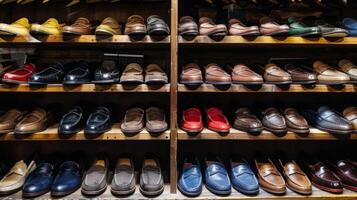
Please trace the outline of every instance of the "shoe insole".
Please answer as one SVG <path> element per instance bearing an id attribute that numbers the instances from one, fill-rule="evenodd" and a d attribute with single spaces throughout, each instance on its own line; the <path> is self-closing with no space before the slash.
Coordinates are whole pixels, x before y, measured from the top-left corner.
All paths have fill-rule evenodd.
<path id="1" fill-rule="evenodd" d="M 131 162 L 130 159 L 126 158 L 121 158 L 120 160 L 119 158 L 118 164 L 120 165 L 131 166 Z"/>
<path id="2" fill-rule="evenodd" d="M 105 160 L 97 160 L 95 163 L 95 165 L 105 167 Z"/>
<path id="3" fill-rule="evenodd" d="M 157 166 L 157 164 L 155 160 L 153 159 L 145 159 L 144 162 L 144 166 Z"/>

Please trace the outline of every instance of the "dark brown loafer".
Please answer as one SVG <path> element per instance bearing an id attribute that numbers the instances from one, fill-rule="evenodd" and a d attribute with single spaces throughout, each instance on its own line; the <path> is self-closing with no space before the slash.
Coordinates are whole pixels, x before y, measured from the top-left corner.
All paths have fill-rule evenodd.
<path id="1" fill-rule="evenodd" d="M 290 74 L 285 71 L 277 66 L 277 65 L 272 63 L 268 63 L 265 68 L 264 77 L 266 83 L 273 84 L 290 84 L 292 83 L 292 79 Z"/>
<path id="2" fill-rule="evenodd" d="M 77 19 L 72 25 L 68 26 L 64 26 L 63 31 L 62 31 L 64 35 L 91 35 L 93 32 L 93 28 L 90 22 L 87 18 L 81 17 Z"/>
<path id="3" fill-rule="evenodd" d="M 264 129 L 263 128 L 261 121 L 247 108 L 239 108 L 235 113 L 235 118 L 234 122 L 233 127 L 239 130 L 246 131 L 244 132 L 255 133 L 260 132 Z"/>
<path id="4" fill-rule="evenodd" d="M 286 120 L 287 128 L 290 131 L 297 133 L 306 134 L 310 132 L 308 123 L 305 118 L 301 115 L 300 115 L 296 109 L 292 108 L 286 108 L 284 111 L 284 115 Z"/>
<path id="5" fill-rule="evenodd" d="M 235 65 L 233 69 L 231 74 L 233 83 L 237 84 L 252 85 L 260 85 L 264 83 L 263 78 L 262 76 L 248 68 L 248 67 L 242 64 L 237 64 L 239 65 Z"/>
<path id="6" fill-rule="evenodd" d="M 164 190 L 164 185 L 163 176 L 161 170 L 160 164 L 158 160 L 155 156 L 151 155 L 146 155 L 143 162 L 140 177 L 140 190 L 143 195 L 150 196 L 156 196 L 161 194 Z"/>
<path id="7" fill-rule="evenodd" d="M 212 64 L 208 64 L 205 68 L 205 79 L 206 83 L 216 85 L 231 85 L 232 82 L 231 77 L 228 73 L 223 70 L 220 66 L 214 63 L 210 63 Z"/>
<path id="8" fill-rule="evenodd" d="M 289 64 L 285 66 L 285 70 L 291 75 L 292 81 L 293 83 L 300 84 L 313 84 L 317 82 L 317 78 L 316 74 L 308 70 L 303 67 L 300 67 L 296 65 L 292 64 Z"/>
<path id="9" fill-rule="evenodd" d="M 286 122 L 284 117 L 276 108 L 272 107 L 269 108 L 262 112 L 262 123 L 265 129 L 274 133 L 280 134 L 288 132 L 287 131 L 287 127 Z"/>

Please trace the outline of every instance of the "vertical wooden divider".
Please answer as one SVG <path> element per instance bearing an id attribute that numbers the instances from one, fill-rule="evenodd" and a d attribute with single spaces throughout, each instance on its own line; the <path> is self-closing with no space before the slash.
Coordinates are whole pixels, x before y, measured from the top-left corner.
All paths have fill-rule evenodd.
<path id="1" fill-rule="evenodd" d="M 171 52 L 170 57 L 171 63 L 170 92 L 170 123 L 171 127 L 170 140 L 170 193 L 176 193 L 177 187 L 177 136 L 178 138 L 177 129 L 177 92 L 178 58 L 178 0 L 171 0 L 171 40 L 171 49 L 170 47 Z"/>

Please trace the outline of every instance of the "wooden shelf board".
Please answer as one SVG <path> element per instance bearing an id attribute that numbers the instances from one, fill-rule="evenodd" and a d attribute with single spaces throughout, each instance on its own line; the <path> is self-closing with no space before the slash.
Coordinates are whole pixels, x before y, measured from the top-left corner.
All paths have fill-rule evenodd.
<path id="1" fill-rule="evenodd" d="M 221 135 L 215 132 L 205 128 L 202 132 L 195 136 L 190 136 L 184 131 L 180 129 L 178 131 L 178 140 L 336 140 L 340 139 L 349 140 L 357 140 L 357 134 L 352 134 L 348 137 L 339 138 L 342 136 L 336 136 L 326 132 L 321 131 L 317 129 L 313 128 L 310 129 L 310 134 L 305 137 L 289 131 L 286 135 L 280 137 L 268 131 L 262 131 L 259 135 L 255 136 L 242 131 L 237 130 L 232 128 L 229 134 L 225 135 Z"/>
<path id="2" fill-rule="evenodd" d="M 162 86 L 149 86 L 145 84 L 134 86 L 127 86 L 120 84 L 110 84 L 106 85 L 94 84 L 70 85 L 55 84 L 51 84 L 46 86 L 30 86 L 27 84 L 14 85 L 8 84 L 0 84 L 0 92 L 170 92 L 170 83 Z"/>
<path id="3" fill-rule="evenodd" d="M 179 44 L 210 44 L 215 45 L 219 44 L 240 45 L 256 45 L 260 44 L 265 45 L 357 45 L 357 37 L 333 38 L 329 38 L 329 39 L 321 37 L 319 38 L 314 38 L 292 37 L 277 37 L 263 36 L 253 37 L 231 36 L 225 36 L 221 41 L 216 41 L 212 39 L 207 36 L 198 36 L 191 40 L 187 40 L 179 36 Z"/>
<path id="4" fill-rule="evenodd" d="M 128 35 L 114 35 L 113 37 L 105 38 L 98 37 L 94 35 L 85 35 L 74 37 L 65 37 L 61 35 L 52 35 L 48 36 L 43 36 L 35 38 L 31 36 L 22 36 L 8 37 L 0 36 L 0 43 L 13 43 L 22 44 L 26 43 L 31 44 L 36 44 L 46 43 L 50 44 L 61 43 L 75 43 L 108 44 L 118 43 L 125 44 L 146 44 L 144 43 L 151 44 L 170 44 L 170 37 L 168 36 L 160 40 L 155 40 L 155 38 L 150 36 L 146 36 L 141 40 L 135 40 L 131 39 Z"/>
<path id="5" fill-rule="evenodd" d="M 132 136 L 127 136 L 123 134 L 120 128 L 120 124 L 116 122 L 113 126 L 111 130 L 98 136 L 99 137 L 88 139 L 84 134 L 83 130 L 76 134 L 68 138 L 60 138 L 58 134 L 57 129 L 58 125 L 55 125 L 42 132 L 36 133 L 29 135 L 24 136 L 20 138 L 16 137 L 13 133 L 6 134 L 0 137 L 0 141 L 39 141 L 62 140 L 170 140 L 170 131 L 168 130 L 164 132 L 159 135 L 152 135 L 145 130 L 144 130 L 137 134 Z"/>
<path id="6" fill-rule="evenodd" d="M 357 92 L 357 86 L 352 84 L 348 84 L 337 86 L 332 86 L 317 84 L 313 86 L 305 86 L 298 84 L 292 84 L 288 87 L 284 86 L 279 86 L 271 84 L 264 84 L 261 86 L 246 86 L 239 84 L 233 84 L 227 87 L 217 87 L 211 84 L 203 84 L 196 88 L 190 88 L 182 84 L 178 84 L 178 92 L 218 92 L 227 93 L 236 92 L 240 93 L 263 92 L 318 92 Z"/>

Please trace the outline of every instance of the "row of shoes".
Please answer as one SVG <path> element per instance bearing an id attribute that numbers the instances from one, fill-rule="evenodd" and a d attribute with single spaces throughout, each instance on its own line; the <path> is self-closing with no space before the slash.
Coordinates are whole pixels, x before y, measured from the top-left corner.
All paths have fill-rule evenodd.
<path id="1" fill-rule="evenodd" d="M 213 193 L 219 195 L 229 195 L 232 187 L 239 192 L 248 195 L 257 195 L 260 188 L 272 194 L 281 195 L 285 194 L 288 188 L 297 193 L 303 195 L 309 195 L 313 193 L 312 189 L 312 185 L 321 190 L 332 193 L 343 193 L 344 188 L 353 191 L 357 191 L 357 162 L 353 160 L 334 160 L 322 161 L 313 158 L 309 155 L 299 156 L 302 158 L 297 161 L 293 159 L 282 156 L 272 159 L 260 156 L 254 160 L 254 164 L 252 164 L 240 156 L 232 156 L 228 168 L 219 157 L 212 155 L 205 156 L 202 166 L 197 156 L 189 156 L 184 159 L 178 184 L 178 189 L 185 195 L 191 197 L 200 195 L 202 190 L 203 183 L 207 189 Z"/>
<path id="2" fill-rule="evenodd" d="M 319 60 L 315 61 L 312 65 L 312 70 L 304 64 L 295 64 L 291 63 L 281 67 L 274 63 L 269 63 L 264 67 L 259 64 L 255 66 L 257 73 L 245 65 L 243 64 L 238 64 L 232 67 L 230 65 L 222 67 L 215 63 L 210 63 L 204 67 L 204 79 L 203 78 L 202 72 L 199 66 L 195 63 L 191 63 L 184 65 L 180 77 L 180 83 L 187 85 L 198 85 L 203 84 L 205 78 L 205 83 L 209 84 L 218 85 L 244 84 L 245 85 L 259 85 L 264 83 L 273 84 L 289 84 L 293 83 L 298 84 L 312 84 L 319 83 L 317 84 L 336 85 L 350 83 L 355 83 L 357 80 L 357 67 L 351 60 L 343 59 L 338 62 L 338 68 L 327 64 Z"/>
<path id="3" fill-rule="evenodd" d="M 199 20 L 199 27 L 191 16 L 183 16 L 179 22 L 179 34 L 183 36 L 188 36 L 207 35 L 214 38 L 222 38 L 227 35 L 244 36 L 257 36 L 261 35 L 270 36 L 286 36 L 319 37 L 337 37 L 356 36 L 356 20 L 349 18 L 343 19 L 344 28 L 332 25 L 321 19 L 315 21 L 314 25 L 309 26 L 294 17 L 288 18 L 289 25 L 283 24 L 284 25 L 279 24 L 270 17 L 264 16 L 259 19 L 259 23 L 260 27 L 256 25 L 248 26 L 238 19 L 230 19 L 228 27 L 224 24 L 216 24 L 211 18 L 205 17 L 201 17 Z"/>
<path id="4" fill-rule="evenodd" d="M 58 126 L 58 133 L 63 136 L 76 134 L 83 129 L 85 134 L 89 136 L 95 137 L 112 129 L 112 121 L 111 111 L 106 107 L 103 106 L 97 107 L 88 117 L 85 121 L 85 114 L 80 106 L 75 106 L 65 113 L 62 117 Z M 23 111 L 16 109 L 11 109 L 7 111 L 0 116 L 0 133 L 3 134 L 13 132 L 18 135 L 25 135 L 44 131 L 53 123 L 54 119 L 53 112 L 40 108 L 36 108 L 31 112 Z M 145 128 L 150 133 L 161 133 L 168 129 L 168 125 L 166 121 L 165 113 L 163 109 L 156 107 L 152 107 L 148 108 L 144 111 L 143 109 L 135 107 L 127 110 L 120 126 L 123 133 L 128 134 L 137 134 Z"/>
<path id="5" fill-rule="evenodd" d="M 74 35 L 78 36 L 83 35 L 91 35 L 93 34 L 101 36 L 105 36 L 122 35 L 122 27 L 114 18 L 110 17 L 106 18 L 102 21 L 100 25 L 96 25 L 99 23 L 92 22 L 86 18 L 80 16 L 74 23 L 70 25 L 60 24 L 56 18 L 50 18 L 42 24 L 30 24 L 28 18 L 22 18 L 16 21 L 11 24 L 0 23 L 0 35 L 4 35 L 17 36 L 15 35 L 25 36 L 30 34 L 35 35 Z M 168 26 L 164 20 L 159 16 L 155 15 L 149 16 L 145 22 L 144 18 L 139 15 L 131 15 L 127 20 L 124 32 L 125 35 L 134 36 L 157 35 L 161 35 L 166 36 L 170 34 L 170 30 Z"/>
<path id="6" fill-rule="evenodd" d="M 81 5 L 85 3 L 100 3 L 98 2 L 115 3 L 121 1 L 119 0 L 84 0 L 86 1 L 80 0 L 68 0 L 63 2 L 67 2 L 66 7 L 71 7 L 77 5 Z M 37 0 L 0 0 L 1 5 L 12 4 L 10 3 L 15 3 L 19 4 L 24 5 L 31 3 L 36 2 L 36 1 Z M 43 1 L 37 1 L 38 2 L 42 2 L 40 3 L 45 4 L 51 2 L 57 2 L 54 0 L 41 0 Z M 153 2 L 153 0 L 140 0 L 143 1 L 148 1 Z M 157 0 L 155 1 L 159 1 L 161 0 Z"/>
<path id="7" fill-rule="evenodd" d="M 310 131 L 310 125 L 315 127 L 320 130 L 335 134 L 346 134 L 357 133 L 357 107 L 350 107 L 345 109 L 342 114 L 326 106 L 322 106 L 316 111 L 312 109 L 305 109 L 300 112 L 294 108 L 278 109 L 274 107 L 271 107 L 259 112 L 254 112 L 248 108 L 239 108 L 234 112 L 233 127 L 239 130 L 250 133 L 259 133 L 264 129 L 278 135 L 284 134 L 288 131 L 294 132 L 298 134 L 308 134 Z M 217 107 L 212 107 L 205 110 L 206 122 L 207 128 L 215 132 L 229 134 L 231 127 L 231 125 L 223 111 Z M 199 108 L 192 107 L 184 110 L 182 118 L 181 129 L 192 135 L 199 133 L 203 130 L 204 125 L 201 112 Z"/>
<path id="8" fill-rule="evenodd" d="M 160 66 L 156 64 L 149 64 L 145 70 L 138 63 L 131 63 L 126 66 L 121 75 L 119 67 L 114 60 L 104 60 L 97 70 L 93 70 L 93 66 L 84 61 L 72 62 L 62 65 L 64 64 L 58 62 L 50 65 L 42 70 L 38 70 L 34 64 L 29 63 L 20 68 L 15 69 L 11 68 L 7 68 L 7 70 L 2 73 L 2 83 L 21 84 L 28 83 L 34 85 L 57 84 L 61 83 L 69 85 L 85 84 L 90 83 L 100 84 L 113 83 L 134 84 L 168 84 L 168 76 Z"/>
<path id="9" fill-rule="evenodd" d="M 28 161 L 21 160 L 15 163 L 11 168 L 3 162 L 1 166 L 1 171 L 6 172 L 1 176 L 0 185 L 0 195 L 9 195 L 21 190 L 23 198 L 35 198 L 50 192 L 52 197 L 63 197 L 71 194 L 81 188 L 82 194 L 89 196 L 99 195 L 106 191 L 109 178 L 109 157 L 104 153 L 99 153 L 93 161 L 89 169 L 86 169 L 86 162 L 83 153 L 79 152 L 74 152 L 76 156 L 64 156 L 60 153 L 56 153 L 44 159 L 32 159 Z M 136 188 L 136 181 L 137 177 L 135 173 L 135 168 L 132 155 L 122 155 L 117 159 L 111 185 L 111 193 L 117 196 L 129 195 L 135 192 Z M 161 194 L 164 190 L 164 182 L 159 161 L 155 155 L 151 154 L 147 154 L 143 160 L 140 175 L 140 190 L 143 195 L 150 196 L 155 196 Z"/>

